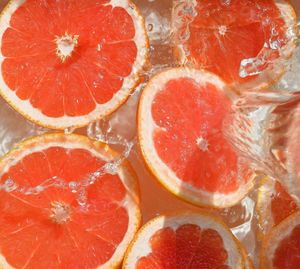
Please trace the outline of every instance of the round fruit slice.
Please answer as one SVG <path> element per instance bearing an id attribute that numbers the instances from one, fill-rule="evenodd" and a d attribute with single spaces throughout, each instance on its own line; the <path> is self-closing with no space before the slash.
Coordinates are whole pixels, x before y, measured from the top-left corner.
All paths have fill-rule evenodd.
<path id="1" fill-rule="evenodd" d="M 196 0 L 190 2 L 195 10 L 194 17 L 189 25 L 189 32 L 187 40 L 183 42 L 183 46 L 179 50 L 179 55 L 182 60 L 186 59 L 197 67 L 204 68 L 219 75 L 226 82 L 239 90 L 244 88 L 255 89 L 266 87 L 275 82 L 284 71 L 284 63 L 279 61 L 285 61 L 289 57 L 296 46 L 297 26 L 296 14 L 292 6 L 286 0 L 244 0 L 228 1 L 220 0 L 204 1 Z M 189 12 L 187 16 L 191 15 Z"/>
<path id="2" fill-rule="evenodd" d="M 145 62 L 148 44 L 143 19 L 133 4 L 128 0 L 96 0 L 92 1 L 82 0 L 49 1 L 39 0 L 12 0 L 3 11 L 0 20 L 0 46 L 1 50 L 0 59 L 1 70 L 0 81 L 0 93 L 10 105 L 29 119 L 40 125 L 56 129 L 62 129 L 72 126 L 82 126 L 111 113 L 119 107 L 127 98 L 139 80 L 139 74 Z"/>
<path id="3" fill-rule="evenodd" d="M 234 268 L 236 269 L 245 268 L 243 256 L 240 246 L 236 239 L 228 228 L 219 220 L 205 213 L 199 214 L 191 214 L 171 216 L 167 217 L 161 216 L 150 221 L 139 231 L 127 252 L 123 265 L 123 269 L 152 269 L 156 268 L 171 269 L 175 268 L 179 269 L 190 268 Z"/>
<path id="4" fill-rule="evenodd" d="M 165 187 L 175 194 L 194 204 L 218 207 L 227 207 L 235 204 L 245 196 L 253 185 L 254 174 L 243 161 L 237 157 L 233 147 L 227 141 L 222 131 L 225 118 L 231 110 L 231 102 L 224 92 L 225 84 L 216 76 L 208 72 L 185 68 L 178 68 L 165 71 L 152 78 L 143 92 L 140 102 L 138 116 L 138 133 L 141 147 L 144 158 L 151 171 Z"/>
<path id="5" fill-rule="evenodd" d="M 298 210 L 299 208 L 294 200 L 279 182 L 271 179 L 270 178 L 266 178 L 263 185 L 259 188 L 258 193 L 257 205 L 258 221 L 263 234 L 267 234 L 273 226 L 277 225 L 286 218 Z"/>
<path id="6" fill-rule="evenodd" d="M 287 218 L 278 225 L 272 229 L 270 233 L 267 235 L 265 240 L 263 244 L 261 258 L 261 269 L 296 269 L 300 268 L 300 243 L 299 245 L 300 237 L 300 212 L 298 212 L 293 214 Z"/>
<path id="7" fill-rule="evenodd" d="M 125 251 L 137 230 L 140 224 L 139 200 L 137 182 L 134 173 L 127 162 L 118 168 L 115 175 L 110 174 L 98 175 L 94 173 L 107 162 L 112 160 L 114 154 L 108 147 L 96 142 L 91 142 L 88 138 L 75 135 L 51 134 L 37 137 L 22 143 L 0 161 L 0 182 L 11 189 L 0 193 L 0 268 L 116 268 L 120 265 Z M 88 178 L 97 179 L 94 184 L 85 187 L 85 194 L 76 190 L 76 185 Z M 28 192 L 35 192 L 35 195 L 25 194 L 25 187 Z M 61 179 L 59 188 L 57 179 Z M 86 203 L 81 203 L 84 197 Z"/>

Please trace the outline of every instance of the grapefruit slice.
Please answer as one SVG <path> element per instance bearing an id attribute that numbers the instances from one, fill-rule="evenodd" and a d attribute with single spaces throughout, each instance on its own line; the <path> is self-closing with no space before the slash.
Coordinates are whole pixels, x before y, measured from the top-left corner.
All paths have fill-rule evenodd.
<path id="1" fill-rule="evenodd" d="M 247 254 L 244 258 L 245 262 L 245 269 L 255 269 L 254 265 L 252 261 L 248 255 Z"/>
<path id="2" fill-rule="evenodd" d="M 204 68 L 219 75 L 226 82 L 239 90 L 244 88 L 251 89 L 263 88 L 268 86 L 278 79 L 283 72 L 283 64 L 277 61 L 278 59 L 285 60 L 289 57 L 296 46 L 295 42 L 297 34 L 297 23 L 295 11 L 291 5 L 285 0 L 250 0 L 222 1 L 218 0 L 206 1 L 196 0 L 190 3 L 195 7 L 195 16 L 189 25 L 189 35 L 187 39 L 179 49 L 178 54 L 182 61 L 187 60 L 197 67 Z"/>
<path id="3" fill-rule="evenodd" d="M 267 235 L 263 244 L 261 258 L 261 269 L 296 269 L 300 268 L 300 243 L 299 245 L 300 237 L 300 212 L 296 212 L 287 218 L 278 225 L 274 227 L 268 235 Z"/>
<path id="4" fill-rule="evenodd" d="M 149 222 L 139 231 L 128 250 L 123 265 L 123 269 L 174 269 L 195 268 L 199 269 L 228 268 L 240 269 L 245 267 L 243 256 L 239 243 L 228 228 L 220 220 L 205 213 L 199 214 L 191 214 L 168 216 L 169 217 L 161 216 L 154 219 Z"/>
<path id="5" fill-rule="evenodd" d="M 260 228 L 263 234 L 267 234 L 273 226 L 277 225 L 286 218 L 298 210 L 299 208 L 294 200 L 280 183 L 267 177 L 264 181 L 263 185 L 259 187 L 258 193 L 257 206 L 258 220 Z"/>
<path id="6" fill-rule="evenodd" d="M 152 78 L 143 92 L 140 101 L 138 115 L 138 135 L 143 156 L 149 168 L 160 182 L 173 193 L 192 203 L 203 206 L 226 207 L 234 205 L 246 195 L 253 185 L 254 174 L 244 162 L 240 162 L 232 147 L 226 140 L 222 131 L 224 120 L 231 110 L 231 102 L 224 92 L 225 83 L 216 76 L 208 72 L 185 68 L 178 68 L 165 71 Z"/>
<path id="7" fill-rule="evenodd" d="M 1 67 L 0 84 L 0 93 L 12 107 L 29 119 L 40 125 L 56 129 L 62 129 L 72 126 L 78 127 L 105 116 L 113 112 L 125 101 L 140 79 L 139 74 L 145 62 L 148 44 L 143 19 L 131 1 L 127 0 L 97 0 L 93 1 L 81 0 L 74 1 L 12 0 L 3 11 L 0 20 L 0 63 Z"/>
<path id="8" fill-rule="evenodd" d="M 0 161 L 0 179 L 1 185 L 9 179 L 14 181 L 20 191 L 1 192 L 0 199 L 0 267 L 5 269 L 10 268 L 115 268 L 121 264 L 125 250 L 132 239 L 140 224 L 139 198 L 136 177 L 129 164 L 125 162 L 118 170 L 115 175 L 105 174 L 94 183 L 86 188 L 86 205 L 82 205 L 78 202 L 77 195 L 66 188 L 56 188 L 53 184 L 41 191 L 47 179 L 57 177 L 63 179 L 70 187 L 87 177 L 113 158 L 114 154 L 108 147 L 97 142 L 91 142 L 88 138 L 75 135 L 51 134 L 34 138 L 20 144 Z M 26 186 L 33 187 L 32 191 L 40 191 L 35 195 L 26 195 L 20 190 Z"/>

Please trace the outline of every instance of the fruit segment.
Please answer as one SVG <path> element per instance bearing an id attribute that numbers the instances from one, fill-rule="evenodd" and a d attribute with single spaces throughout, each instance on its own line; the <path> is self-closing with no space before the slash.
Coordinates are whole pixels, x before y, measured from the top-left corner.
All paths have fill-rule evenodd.
<path id="1" fill-rule="evenodd" d="M 185 68 L 170 69 L 157 75 L 149 82 L 141 97 L 138 118 L 139 138 L 144 159 L 151 170 L 161 183 L 172 192 L 181 197 L 196 204 L 223 207 L 233 205 L 243 198 L 251 187 L 254 174 L 242 160 L 238 158 L 233 148 L 224 135 L 223 130 L 227 117 L 231 111 L 231 100 L 227 95 L 225 91 L 226 84 L 215 75 L 208 72 Z"/>
<path id="2" fill-rule="evenodd" d="M 37 193 L 29 195 L 20 191 L 1 192 L 0 203 L 0 252 L 1 258 L 0 267 L 9 268 L 115 268 L 121 263 L 124 253 L 140 224 L 139 198 L 135 175 L 128 163 L 123 163 L 118 169 L 116 175 L 106 174 L 98 175 L 94 173 L 105 164 L 113 159 L 115 154 L 106 146 L 96 142 L 91 142 L 88 138 L 75 135 L 54 134 L 37 137 L 19 144 L 17 148 L 10 152 L 0 163 L 0 180 L 2 184 L 8 180 L 13 180 L 13 185 L 22 188 L 41 189 Z M 96 182 L 84 188 L 85 203 L 81 203 L 78 197 L 81 190 L 76 188 L 83 180 L 93 176 Z M 60 178 L 68 186 L 55 184 L 55 178 Z"/>
<path id="3" fill-rule="evenodd" d="M 195 0 L 194 7 L 193 17 L 188 27 L 188 32 L 187 37 L 180 46 L 181 48 L 179 54 L 181 58 L 187 57 L 188 61 L 197 67 L 202 68 L 215 73 L 221 77 L 227 83 L 233 86 L 238 90 L 245 88 L 252 89 L 259 89 L 275 83 L 284 71 L 284 65 L 279 61 L 285 61 L 289 57 L 296 46 L 295 42 L 297 34 L 297 23 L 295 11 L 288 1 L 272 0 L 263 1 L 257 0 L 246 0 L 224 1 L 217 0 L 207 1 Z"/>
<path id="4" fill-rule="evenodd" d="M 152 268 L 169 269 L 177 268 L 178 269 L 190 268 L 197 269 L 233 268 L 240 269 L 245 267 L 244 259 L 240 245 L 231 233 L 229 229 L 219 220 L 205 213 L 189 214 L 157 217 L 146 224 L 138 233 L 135 238 L 126 255 L 123 267 L 125 269 L 148 269 Z"/>
<path id="5" fill-rule="evenodd" d="M 31 120 L 43 126 L 59 129 L 63 129 L 72 126 L 82 126 L 111 113 L 119 107 L 127 98 L 139 80 L 139 73 L 144 65 L 147 52 L 147 40 L 143 20 L 135 6 L 129 1 L 108 1 L 104 0 L 88 1 L 84 0 L 72 1 L 13 0 L 2 13 L 0 20 L 1 59 L 0 94 L 18 111 Z"/>
<path id="6" fill-rule="evenodd" d="M 274 227 L 271 231 L 266 237 L 263 245 L 261 257 L 261 269 L 295 269 L 299 268 L 300 264 L 300 248 L 299 244 L 300 236 L 300 213 L 296 212 L 288 217 L 278 225 Z"/>

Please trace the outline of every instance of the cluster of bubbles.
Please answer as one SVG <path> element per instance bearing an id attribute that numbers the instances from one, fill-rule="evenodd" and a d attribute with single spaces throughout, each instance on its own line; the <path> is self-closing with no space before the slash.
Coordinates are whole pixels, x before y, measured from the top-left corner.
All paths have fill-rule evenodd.
<path id="1" fill-rule="evenodd" d="M 87 132 L 90 138 L 113 145 L 120 145 L 124 146 L 123 152 L 112 160 L 106 163 L 95 171 L 86 175 L 80 179 L 71 181 L 67 181 L 61 177 L 55 176 L 49 178 L 45 180 L 37 186 L 21 186 L 11 178 L 8 178 L 4 183 L 0 184 L 0 191 L 4 191 L 8 193 L 14 192 L 15 193 L 19 193 L 23 195 L 38 195 L 42 192 L 50 188 L 56 188 L 61 189 L 68 190 L 75 194 L 76 192 L 76 198 L 79 205 L 85 206 L 87 202 L 87 198 L 86 191 L 87 187 L 94 184 L 97 180 L 101 180 L 101 177 L 107 174 L 116 175 L 118 172 L 120 167 L 125 159 L 127 159 L 131 152 L 137 140 L 128 141 L 120 136 L 110 136 L 100 128 L 100 122 L 95 122 L 97 123 L 90 124 Z M 67 135 L 71 133 L 70 129 L 66 130 Z"/>

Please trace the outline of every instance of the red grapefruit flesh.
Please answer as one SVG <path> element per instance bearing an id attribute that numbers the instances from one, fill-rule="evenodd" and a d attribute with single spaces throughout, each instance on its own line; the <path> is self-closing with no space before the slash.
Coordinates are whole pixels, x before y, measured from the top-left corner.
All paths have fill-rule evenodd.
<path id="1" fill-rule="evenodd" d="M 139 226 L 140 220 L 139 202 L 136 178 L 129 165 L 125 163 L 119 169 L 116 175 L 105 174 L 97 179 L 96 183 L 86 188 L 86 196 L 87 202 L 84 207 L 78 202 L 77 193 L 72 193 L 69 189 L 50 186 L 36 195 L 26 195 L 21 192 L 1 192 L 0 201 L 0 268 L 14 268 L 117 268 L 120 264 L 127 246 L 132 239 Z M 87 177 L 113 158 L 113 153 L 108 147 L 96 142 L 92 142 L 87 138 L 75 135 L 66 136 L 61 134 L 53 134 L 35 138 L 22 143 L 0 161 L 0 178 L 2 185 L 7 179 L 12 179 L 20 188 L 25 186 L 30 187 L 39 186 L 48 179 L 56 176 L 68 183 L 73 184 Z"/>
<path id="2" fill-rule="evenodd" d="M 195 0 L 195 6 L 196 16 L 189 26 L 189 38 L 183 45 L 183 55 L 185 50 L 187 59 L 198 67 L 204 68 L 219 75 L 225 81 L 229 84 L 236 85 L 239 91 L 241 87 L 252 88 L 259 88 L 264 87 L 274 82 L 283 71 L 283 65 L 277 62 L 273 64 L 275 60 L 281 57 L 286 60 L 295 46 L 295 40 L 297 29 L 295 12 L 288 2 L 284 0 L 268 0 L 264 1 L 256 0 L 242 0 L 222 1 L 218 0 L 206 1 Z"/>
<path id="3" fill-rule="evenodd" d="M 272 229 L 270 233 L 266 237 L 263 246 L 261 258 L 261 269 L 296 269 L 300 268 L 300 243 L 299 245 L 300 237 L 300 213 L 296 212 L 287 218 L 278 225 Z"/>
<path id="4" fill-rule="evenodd" d="M 294 200 L 285 189 L 281 183 L 277 181 L 267 178 L 262 186 L 260 187 L 258 192 L 257 207 L 259 221 L 262 231 L 264 235 L 268 233 L 272 227 L 277 225 L 289 216 L 299 210 L 299 208 Z"/>
<path id="5" fill-rule="evenodd" d="M 0 80 L 0 94 L 18 111 L 34 122 L 47 127 L 58 129 L 62 129 L 72 126 L 82 126 L 111 113 L 115 110 L 124 102 L 139 80 L 139 74 L 145 62 L 147 51 L 147 40 L 143 20 L 136 8 L 129 0 L 101 0 L 89 1 L 85 0 L 71 1 L 12 0 L 3 11 L 0 20 L 1 73 Z"/>
<path id="6" fill-rule="evenodd" d="M 297 205 L 293 199 L 287 192 L 279 182 L 275 182 L 275 189 L 276 193 L 272 197 L 271 205 L 272 215 L 274 222 L 275 225 L 279 224 L 280 222 L 293 213 L 299 209 Z"/>
<path id="7" fill-rule="evenodd" d="M 159 74 L 150 81 L 143 93 L 141 98 L 138 116 L 138 123 L 140 144 L 145 161 L 154 174 L 165 187 L 175 194 L 195 204 L 219 207 L 227 207 L 235 204 L 244 197 L 252 186 L 253 173 L 244 163 L 240 162 L 234 150 L 224 137 L 223 126 L 224 120 L 231 110 L 231 101 L 224 92 L 225 84 L 216 76 L 208 72 L 191 69 L 181 68 L 166 71 Z"/>
<path id="8" fill-rule="evenodd" d="M 175 268 L 180 269 L 188 268 L 195 269 L 214 269 L 219 268 L 226 269 L 233 268 L 237 269 L 241 268 L 245 268 L 243 255 L 239 244 L 227 227 L 217 219 L 205 214 L 201 214 L 179 215 L 166 217 L 162 216 L 152 220 L 145 225 L 138 233 L 128 251 L 123 266 L 124 269 L 171 269 Z"/>

